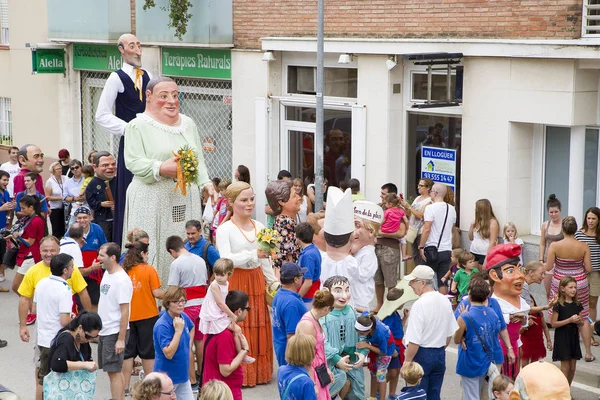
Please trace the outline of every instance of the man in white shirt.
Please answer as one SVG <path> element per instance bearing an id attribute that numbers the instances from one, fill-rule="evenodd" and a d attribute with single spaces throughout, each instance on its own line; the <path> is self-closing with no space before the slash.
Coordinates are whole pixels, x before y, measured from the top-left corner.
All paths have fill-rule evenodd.
<path id="1" fill-rule="evenodd" d="M 424 371 L 424 375 L 418 387 L 424 389 L 429 400 L 440 400 L 440 394 L 446 367 L 446 361 L 445 350 L 458 326 L 453 314 L 451 305 L 447 298 L 433 288 L 434 271 L 430 267 L 423 265 L 417 265 L 411 274 L 404 277 L 409 283 L 415 294 L 421 297 L 413 305 L 410 311 L 407 329 L 403 340 L 406 347 L 404 365 L 413 361 L 419 363 Z"/>
<path id="2" fill-rule="evenodd" d="M 102 320 L 102 329 L 99 334 L 98 357 L 98 366 L 108 373 L 110 384 L 112 399 L 119 400 L 124 399 L 124 378 L 122 372 L 125 346 L 129 335 L 129 322 L 130 306 L 133 290 L 131 279 L 119 264 L 120 248 L 116 243 L 110 242 L 100 246 L 98 258 L 106 272 L 103 276 L 100 286 L 100 297 L 98 307 L 98 313 Z"/>
<path id="3" fill-rule="evenodd" d="M 437 286 L 441 294 L 447 294 L 448 291 L 447 282 L 441 282 L 442 277 L 446 275 L 450 267 L 451 254 L 452 250 L 452 227 L 456 222 L 456 212 L 454 207 L 444 202 L 444 197 L 448 188 L 443 184 L 439 183 L 435 183 L 430 192 L 433 203 L 426 207 L 424 213 L 424 222 L 419 247 L 420 255 L 429 267 L 430 266 L 437 275 Z M 433 257 L 437 251 L 437 257 Z"/>
<path id="4" fill-rule="evenodd" d="M 51 342 L 62 327 L 66 326 L 71 320 L 71 314 L 73 302 L 71 289 L 66 280 L 71 278 L 73 271 L 73 260 L 71 256 L 67 254 L 60 254 L 53 257 L 50 263 L 51 275 L 38 282 L 34 296 L 34 302 L 38 313 L 37 324 L 37 334 L 36 363 L 39 359 L 38 379 L 40 385 L 42 385 L 44 376 L 50 372 L 49 369 L 48 357 L 50 350 Z M 41 399 L 41 393 L 36 394 L 36 398 Z"/>
<path id="5" fill-rule="evenodd" d="M 14 185 L 13 181 L 15 176 L 18 175 L 21 168 L 18 161 L 18 156 L 19 148 L 15 146 L 11 146 L 8 151 L 9 156 L 9 160 L 1 165 L 0 166 L 0 170 L 3 170 L 9 173 L 10 177 L 9 183 L 7 189 L 12 200 L 14 197 Z"/>
<path id="6" fill-rule="evenodd" d="M 69 229 L 67 235 L 60 240 L 60 253 L 70 255 L 73 259 L 74 265 L 78 268 L 82 268 L 84 267 L 82 254 L 81 249 L 86 242 L 83 233 L 83 227 L 78 223 L 73 223 Z"/>
<path id="7" fill-rule="evenodd" d="M 120 137 L 118 156 L 117 185 L 117 192 L 115 196 L 114 229 L 114 239 L 117 244 L 121 244 L 123 230 L 124 212 L 127 188 L 134 175 L 126 169 L 124 159 L 124 133 L 127 123 L 136 118 L 136 114 L 144 112 L 146 103 L 146 88 L 151 78 L 150 74 L 141 68 L 142 64 L 142 45 L 134 34 L 123 34 L 118 41 L 118 49 L 123 59 L 123 64 L 122 68 L 112 73 L 107 80 L 100 98 L 96 114 L 96 122 L 114 136 Z M 114 106 L 115 112 L 114 116 L 112 110 Z"/>

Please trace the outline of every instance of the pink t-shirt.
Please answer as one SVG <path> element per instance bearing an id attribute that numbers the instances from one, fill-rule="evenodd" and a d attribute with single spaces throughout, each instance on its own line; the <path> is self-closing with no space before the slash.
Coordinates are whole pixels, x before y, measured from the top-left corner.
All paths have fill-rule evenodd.
<path id="1" fill-rule="evenodd" d="M 243 371 L 241 365 L 236 369 L 227 377 L 222 376 L 219 369 L 219 364 L 230 364 L 237 355 L 233 333 L 229 329 L 225 329 L 224 331 L 211 337 L 205 349 L 204 356 L 203 383 L 206 383 L 212 379 L 216 379 L 222 381 L 228 385 L 232 392 L 234 400 L 242 400 Z"/>
<path id="2" fill-rule="evenodd" d="M 400 227 L 400 223 L 405 215 L 404 209 L 393 207 L 385 210 L 384 215 L 385 222 L 381 226 L 380 230 L 384 233 L 396 233 Z"/>

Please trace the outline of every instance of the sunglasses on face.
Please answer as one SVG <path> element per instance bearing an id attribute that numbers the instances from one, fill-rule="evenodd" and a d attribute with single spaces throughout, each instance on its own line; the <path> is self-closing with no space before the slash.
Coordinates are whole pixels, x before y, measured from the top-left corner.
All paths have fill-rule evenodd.
<path id="1" fill-rule="evenodd" d="M 80 167 L 78 166 L 73 166 L 75 167 L 71 167 L 70 170 L 73 171 L 80 169 Z"/>
<path id="2" fill-rule="evenodd" d="M 96 339 L 99 336 L 97 335 L 93 336 L 88 334 L 89 333 L 84 332 L 85 338 L 88 340 Z"/>

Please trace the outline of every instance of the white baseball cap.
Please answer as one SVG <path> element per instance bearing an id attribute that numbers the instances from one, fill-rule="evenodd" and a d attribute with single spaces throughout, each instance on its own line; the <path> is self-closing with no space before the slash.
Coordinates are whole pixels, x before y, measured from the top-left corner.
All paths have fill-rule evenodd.
<path id="1" fill-rule="evenodd" d="M 404 276 L 404 280 L 411 281 L 416 279 L 421 280 L 432 280 L 434 277 L 434 271 L 429 266 L 425 265 L 417 265 L 409 275 Z"/>

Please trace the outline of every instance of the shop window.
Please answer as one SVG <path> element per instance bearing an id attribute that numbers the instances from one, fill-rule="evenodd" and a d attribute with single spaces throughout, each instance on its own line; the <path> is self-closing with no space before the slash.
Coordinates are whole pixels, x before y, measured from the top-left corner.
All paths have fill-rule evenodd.
<path id="1" fill-rule="evenodd" d="M 600 0 L 584 0 L 583 14 L 582 23 L 582 36 L 600 36 Z"/>
<path id="2" fill-rule="evenodd" d="M 354 68 L 324 68 L 324 95 L 334 97 L 357 98 L 357 90 L 358 70 Z M 290 94 L 297 94 L 316 95 L 316 67 L 288 66 L 287 91 Z"/>
<path id="3" fill-rule="evenodd" d="M 456 74 L 453 70 L 451 77 L 451 94 L 450 98 L 447 98 L 447 73 L 442 71 L 432 72 L 432 80 L 431 101 L 437 101 L 448 102 L 456 100 L 457 95 L 456 90 Z M 411 101 L 427 101 L 428 75 L 426 71 L 415 71 L 411 73 L 412 91 Z"/>
<path id="4" fill-rule="evenodd" d="M 583 209 L 586 210 L 597 205 L 597 189 L 598 171 L 599 129 L 586 129 L 585 146 L 584 169 L 584 184 Z"/>
<path id="5" fill-rule="evenodd" d="M 8 7 L 8 0 L 0 0 L 0 45 L 9 45 L 9 30 Z"/>
<path id="6" fill-rule="evenodd" d="M 0 143 L 3 145 L 13 145 L 12 126 L 12 122 L 11 99 L 7 98 L 0 97 Z"/>
<path id="7" fill-rule="evenodd" d="M 569 174 L 570 152 L 570 127 L 563 127 L 547 126 L 545 138 L 545 166 L 543 174 L 543 183 L 544 203 L 543 212 L 544 220 L 548 220 L 547 209 L 546 211 L 545 203 L 550 194 L 554 194 L 561 202 L 563 216 L 569 215 L 568 207 L 569 191 Z"/>
<path id="8" fill-rule="evenodd" d="M 404 197 L 411 201 L 418 196 L 417 187 L 420 177 L 430 177 L 435 181 L 444 183 L 454 191 L 455 207 L 458 213 L 460 209 L 460 168 L 462 117 L 456 117 L 433 115 L 417 113 L 408 113 L 407 158 L 407 191 Z M 455 150 L 454 157 L 454 174 L 450 173 L 448 168 L 442 172 L 438 173 L 435 166 L 423 168 L 423 147 Z M 440 152 L 440 160 L 445 163 L 444 157 Z"/>

